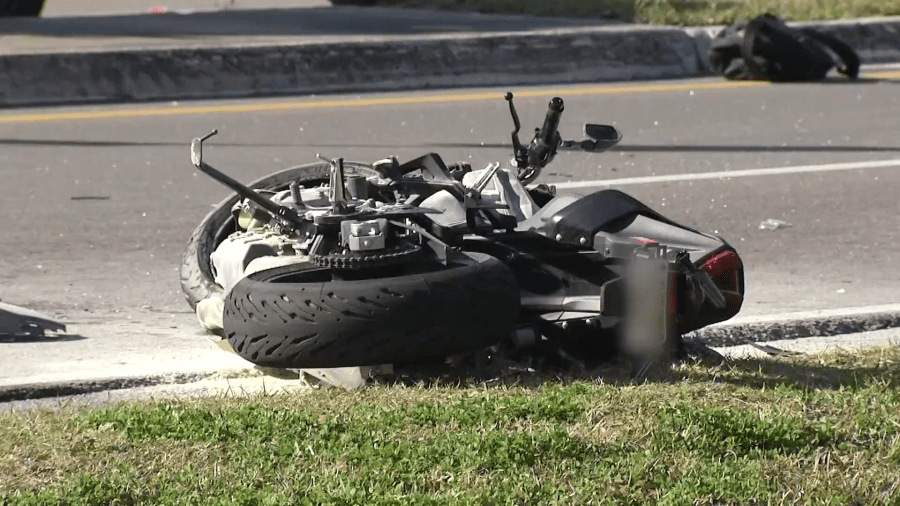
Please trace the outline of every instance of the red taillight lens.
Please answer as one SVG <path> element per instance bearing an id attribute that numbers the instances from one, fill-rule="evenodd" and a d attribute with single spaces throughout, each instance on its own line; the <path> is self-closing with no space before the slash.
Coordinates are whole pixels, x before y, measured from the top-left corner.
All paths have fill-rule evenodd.
<path id="1" fill-rule="evenodd" d="M 706 260 L 701 267 L 705 271 L 709 274 L 715 284 L 726 298 L 726 308 L 720 312 L 721 316 L 729 318 L 738 313 L 741 309 L 744 297 L 744 292 L 742 266 L 740 259 L 733 250 L 724 250 Z"/>
<path id="2" fill-rule="evenodd" d="M 683 333 L 690 332 L 708 325 L 725 321 L 738 314 L 743 304 L 744 294 L 743 266 L 735 251 L 730 249 L 725 249 L 706 259 L 699 267 L 709 275 L 726 299 L 726 307 L 719 310 L 706 301 L 697 314 L 683 321 L 680 326 L 679 331 Z"/>
<path id="3" fill-rule="evenodd" d="M 707 272 L 720 290 L 724 293 L 729 292 L 743 296 L 743 288 L 741 285 L 740 273 L 741 269 L 740 261 L 734 251 L 729 250 L 725 250 L 706 260 L 700 268 Z"/>

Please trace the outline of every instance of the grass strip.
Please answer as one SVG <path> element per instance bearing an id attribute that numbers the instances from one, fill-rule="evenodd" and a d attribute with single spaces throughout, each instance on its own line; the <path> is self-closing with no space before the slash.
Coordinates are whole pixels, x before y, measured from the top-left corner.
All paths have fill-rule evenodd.
<path id="1" fill-rule="evenodd" d="M 387 6 L 487 13 L 522 14 L 541 16 L 556 16 L 605 18 L 633 22 L 669 25 L 706 25 L 729 24 L 739 17 L 753 17 L 766 12 L 771 12 L 792 21 L 831 20 L 861 17 L 900 15 L 900 2 L 893 0 L 651 0 L 409 0 L 377 0 L 377 5 Z M 359 3 L 358 0 L 345 1 L 336 3 Z"/>
<path id="2" fill-rule="evenodd" d="M 514 379 L 493 384 L 470 382 L 459 385 L 380 386 L 353 392 L 333 390 L 203 399 L 131 402 L 91 408 L 40 409 L 0 414 L 0 505 L 228 504 L 267 505 L 308 504 L 899 504 L 900 492 L 900 348 L 890 347 L 854 352 L 837 352 L 792 358 L 738 360 L 728 369 L 687 365 L 660 372 L 641 385 L 630 384 L 620 375 L 536 380 Z"/>

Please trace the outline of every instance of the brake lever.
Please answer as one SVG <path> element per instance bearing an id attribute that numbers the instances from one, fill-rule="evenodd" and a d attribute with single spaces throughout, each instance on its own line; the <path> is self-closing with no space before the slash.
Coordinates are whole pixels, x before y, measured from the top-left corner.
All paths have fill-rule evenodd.
<path id="1" fill-rule="evenodd" d="M 504 97 L 508 102 L 510 111 L 514 124 L 514 129 L 511 135 L 514 152 L 514 156 L 517 161 L 524 161 L 527 157 L 527 151 L 521 142 L 518 135 L 521 129 L 521 124 L 513 102 L 513 95 L 511 92 L 507 92 Z"/>

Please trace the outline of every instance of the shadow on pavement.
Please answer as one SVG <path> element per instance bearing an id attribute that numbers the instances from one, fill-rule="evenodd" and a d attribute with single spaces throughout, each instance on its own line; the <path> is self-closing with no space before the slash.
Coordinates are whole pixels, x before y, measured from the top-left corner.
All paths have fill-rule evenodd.
<path id="1" fill-rule="evenodd" d="M 71 342 L 85 340 L 89 338 L 76 334 L 60 334 L 53 336 L 0 336 L 0 344 L 5 343 L 48 343 Z"/>
<path id="2" fill-rule="evenodd" d="M 185 14 L 178 13 L 36 18 L 16 18 L 0 19 L 0 35 L 25 35 L 55 37 L 149 37 L 172 38 L 196 36 L 230 36 L 234 35 L 259 36 L 375 35 L 427 34 L 468 31 L 480 32 L 517 31 L 608 24 L 612 21 L 503 15 L 486 15 L 413 9 L 342 7 L 296 8 L 201 12 Z"/>

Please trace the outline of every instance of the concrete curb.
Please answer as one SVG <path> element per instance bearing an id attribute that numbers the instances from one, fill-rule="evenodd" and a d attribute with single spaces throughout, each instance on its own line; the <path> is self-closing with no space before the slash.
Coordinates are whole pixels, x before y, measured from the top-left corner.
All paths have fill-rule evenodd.
<path id="1" fill-rule="evenodd" d="M 297 44 L 96 52 L 65 52 L 0 56 L 0 105 L 27 106 L 140 101 L 233 98 L 295 94 L 386 91 L 473 86 L 501 86 L 685 78 L 711 75 L 706 54 L 711 39 L 722 27 L 687 28 L 640 26 L 614 26 L 468 35 L 412 36 L 391 38 L 361 37 L 335 42 L 302 42 Z M 805 24 L 844 39 L 858 51 L 864 63 L 900 62 L 900 17 Z"/>
<path id="2" fill-rule="evenodd" d="M 756 321 L 738 321 L 732 324 L 726 323 L 706 328 L 688 335 L 686 339 L 699 341 L 713 347 L 728 347 L 742 345 L 753 342 L 767 342 L 803 338 L 836 336 L 896 328 L 900 328 L 900 312 L 879 312 L 858 314 L 837 314 L 815 317 L 781 320 L 774 318 L 761 318 Z M 185 384 L 213 378 L 222 373 L 206 371 L 193 373 L 186 372 L 137 377 L 96 379 L 77 381 L 59 381 L 43 383 L 0 386 L 0 403 L 77 395 L 161 385 Z M 247 371 L 260 371 L 248 366 Z"/>
<path id="3" fill-rule="evenodd" d="M 23 400 L 27 400 L 77 395 L 107 391 L 159 385 L 190 383 L 204 379 L 215 373 L 178 373 L 153 376 L 148 376 L 124 378 L 108 378 L 88 380 L 39 383 L 0 386 L 0 403 Z"/>
<path id="4" fill-rule="evenodd" d="M 767 321 L 725 324 L 705 328 L 684 336 L 688 339 L 701 341 L 710 346 L 735 346 L 755 342 L 764 342 L 803 338 L 834 336 L 890 329 L 900 327 L 900 313 L 875 313 L 864 315 L 841 315 L 780 321 Z"/>

